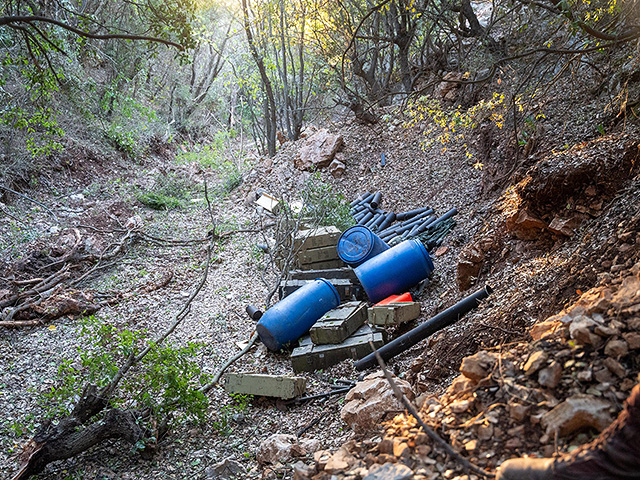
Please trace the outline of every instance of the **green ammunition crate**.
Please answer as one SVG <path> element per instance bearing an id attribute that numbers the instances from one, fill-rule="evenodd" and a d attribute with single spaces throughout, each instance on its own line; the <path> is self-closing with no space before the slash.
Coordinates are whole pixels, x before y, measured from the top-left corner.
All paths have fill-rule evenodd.
<path id="1" fill-rule="evenodd" d="M 383 346 L 384 342 L 383 332 L 375 331 L 369 326 L 365 324 L 356 331 L 354 335 L 350 337 L 344 342 L 340 344 L 320 345 L 314 345 L 309 336 L 303 337 L 300 341 L 300 347 L 294 349 L 291 356 L 293 370 L 297 372 L 309 372 L 321 369 L 327 368 L 347 359 L 351 358 L 355 360 L 361 359 L 372 352 L 369 342 L 371 340 L 376 348 Z"/>
<path id="2" fill-rule="evenodd" d="M 420 302 L 398 302 L 379 306 L 373 306 L 368 309 L 368 318 L 369 324 L 379 326 L 387 326 L 398 325 L 418 318 L 420 314 Z"/>
<path id="3" fill-rule="evenodd" d="M 365 323 L 367 318 L 367 308 L 365 302 L 350 302 L 341 305 L 337 308 L 327 313 L 310 328 L 310 337 L 313 343 L 317 345 L 332 344 L 338 344 L 343 342 L 353 333 Z"/>
<path id="4" fill-rule="evenodd" d="M 335 244 L 330 246 L 300 250 L 297 254 L 297 260 L 300 265 L 339 259 Z"/>
<path id="5" fill-rule="evenodd" d="M 287 400 L 303 394 L 306 387 L 306 379 L 302 377 L 295 377 L 280 375 L 273 375 L 242 373 L 227 373 L 224 378 L 224 387 L 227 392 L 231 394 L 246 394 L 262 396 L 276 397 Z"/>
<path id="6" fill-rule="evenodd" d="M 330 269 L 337 268 L 346 266 L 343 261 L 338 259 L 336 260 L 332 260 L 317 262 L 306 264 L 299 265 L 300 270 L 313 270 Z"/>
<path id="7" fill-rule="evenodd" d="M 332 246 L 336 246 L 341 233 L 337 227 L 333 226 L 328 226 L 326 227 L 320 227 L 310 230 L 301 230 L 296 233 L 294 237 L 294 249 L 298 250 Z"/>
<path id="8" fill-rule="evenodd" d="M 355 287 L 349 279 L 338 279 L 321 276 L 335 287 L 342 301 L 350 301 L 354 295 L 357 300 L 364 299 L 364 290 L 358 283 Z M 279 286 L 278 292 L 280 300 L 281 300 L 292 293 L 299 288 L 314 280 L 282 280 Z M 318 276 L 313 278 L 319 278 Z"/>
<path id="9" fill-rule="evenodd" d="M 313 280 L 317 278 L 334 279 L 348 279 L 355 285 L 361 285 L 355 274 L 354 270 L 348 266 L 343 268 L 337 268 L 318 270 L 294 270 L 290 271 L 291 278 L 295 280 Z"/>

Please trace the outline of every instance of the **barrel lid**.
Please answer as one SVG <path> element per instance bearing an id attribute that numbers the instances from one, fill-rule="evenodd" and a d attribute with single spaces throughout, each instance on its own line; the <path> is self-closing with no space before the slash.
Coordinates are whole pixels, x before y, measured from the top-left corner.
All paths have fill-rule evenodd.
<path id="1" fill-rule="evenodd" d="M 346 230 L 338 240 L 337 251 L 340 258 L 346 263 L 350 264 L 357 263 L 367 257 L 374 247 L 374 235 L 366 226 L 357 225 Z"/>

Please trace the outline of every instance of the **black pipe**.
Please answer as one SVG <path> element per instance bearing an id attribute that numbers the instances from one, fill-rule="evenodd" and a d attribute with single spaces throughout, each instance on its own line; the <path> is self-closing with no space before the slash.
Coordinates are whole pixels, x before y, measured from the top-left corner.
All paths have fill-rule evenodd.
<path id="1" fill-rule="evenodd" d="M 370 212 L 368 213 L 358 221 L 358 224 L 363 225 L 367 223 L 374 215 L 374 214 Z"/>
<path id="2" fill-rule="evenodd" d="M 364 210 L 353 215 L 354 220 L 357 222 L 358 222 L 368 214 L 369 213 L 365 210 Z"/>
<path id="3" fill-rule="evenodd" d="M 364 198 L 364 199 L 359 202 L 359 205 L 363 205 L 368 206 L 373 198 L 374 197 L 374 193 L 371 193 Z"/>
<path id="4" fill-rule="evenodd" d="M 387 217 L 386 212 L 383 212 L 375 222 L 373 223 L 372 228 L 376 230 L 379 230 L 382 223 L 385 222 L 386 218 Z"/>
<path id="5" fill-rule="evenodd" d="M 456 322 L 464 315 L 478 306 L 480 301 L 488 297 L 492 291 L 491 287 L 487 285 L 484 288 L 466 297 L 459 302 L 433 317 L 429 320 L 387 344 L 377 350 L 385 362 L 423 340 L 438 331 Z M 354 363 L 355 369 L 362 370 L 374 366 L 377 362 L 373 352 L 362 359 Z"/>
<path id="6" fill-rule="evenodd" d="M 423 207 L 412 210 L 396 214 L 396 220 L 401 221 L 403 221 L 411 218 L 429 209 L 429 207 Z"/>
<path id="7" fill-rule="evenodd" d="M 378 208 L 381 202 L 381 198 L 382 196 L 381 192 L 376 192 L 373 198 L 370 202 L 370 205 L 374 208 Z"/>
<path id="8" fill-rule="evenodd" d="M 371 193 L 367 191 L 359 196 L 358 197 L 358 198 L 351 202 L 349 203 L 350 207 L 354 207 L 359 204 L 366 198 L 371 194 Z"/>
<path id="9" fill-rule="evenodd" d="M 246 312 L 252 320 L 257 321 L 259 321 L 263 314 L 263 312 L 258 309 L 258 308 L 250 304 L 246 306 Z"/>
<path id="10" fill-rule="evenodd" d="M 431 218 L 426 221 L 420 225 L 415 228 L 415 232 L 414 233 L 413 229 L 411 235 L 418 235 L 424 232 L 430 227 L 438 221 L 438 219 L 435 219 Z"/>
<path id="11" fill-rule="evenodd" d="M 395 225 L 389 226 L 383 230 L 380 231 L 378 235 L 382 238 L 384 236 L 388 236 L 392 235 L 396 233 L 397 228 L 401 228 L 399 224 Z"/>
<path id="12" fill-rule="evenodd" d="M 383 215 L 379 213 L 376 213 L 365 225 L 367 228 L 372 229 L 377 220 Z"/>
<path id="13" fill-rule="evenodd" d="M 350 209 L 350 212 L 353 216 L 353 214 L 357 213 L 366 209 L 366 206 L 361 204 L 355 206 Z"/>
<path id="14" fill-rule="evenodd" d="M 387 227 L 391 225 L 395 219 L 395 213 L 392 212 L 387 214 L 384 220 L 379 226 L 380 232 L 382 233 Z"/>
<path id="15" fill-rule="evenodd" d="M 450 218 L 458 213 L 457 208 L 454 207 L 430 224 L 429 225 L 430 227 Z"/>
<path id="16" fill-rule="evenodd" d="M 395 233 L 400 234 L 408 230 L 411 230 L 415 225 L 419 225 L 425 221 L 425 217 L 430 217 L 434 213 L 430 210 L 428 210 L 411 219 L 404 223 L 400 224 L 399 228 L 396 228 Z M 435 215 L 434 218 L 435 220 Z"/>

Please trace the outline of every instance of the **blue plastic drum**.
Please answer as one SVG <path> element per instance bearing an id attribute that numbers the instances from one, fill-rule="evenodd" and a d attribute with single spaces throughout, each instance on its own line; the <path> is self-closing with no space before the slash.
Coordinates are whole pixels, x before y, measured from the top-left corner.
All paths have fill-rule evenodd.
<path id="1" fill-rule="evenodd" d="M 354 268 L 390 248 L 385 242 L 365 226 L 357 225 L 346 230 L 338 240 L 337 249 L 338 256 L 346 263 Z"/>
<path id="2" fill-rule="evenodd" d="M 355 273 L 362 285 L 370 301 L 376 303 L 394 294 L 401 294 L 428 277 L 434 268 L 432 261 L 424 245 L 417 239 L 405 241 L 381 253 L 355 268 Z"/>
<path id="3" fill-rule="evenodd" d="M 283 346 L 297 340 L 303 335 L 324 315 L 331 310 L 338 307 L 340 303 L 340 297 L 334 286 L 324 279 L 317 279 L 304 285 L 283 299 L 265 312 L 255 328 L 261 340 L 269 350 L 274 351 L 280 350 Z"/>

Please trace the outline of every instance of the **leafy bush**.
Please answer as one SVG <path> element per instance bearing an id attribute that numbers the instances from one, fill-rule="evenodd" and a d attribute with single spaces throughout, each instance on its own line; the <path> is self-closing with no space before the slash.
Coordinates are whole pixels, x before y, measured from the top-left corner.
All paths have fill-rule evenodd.
<path id="1" fill-rule="evenodd" d="M 355 224 L 354 220 L 350 213 L 350 207 L 343 195 L 335 192 L 331 185 L 322 182 L 318 171 L 307 179 L 303 188 L 302 195 L 304 205 L 301 214 L 313 223 L 326 226 L 335 226 L 343 231 Z"/>
<path id="2" fill-rule="evenodd" d="M 196 145 L 191 149 L 182 153 L 178 154 L 177 159 L 178 163 L 198 163 L 204 168 L 208 168 L 219 174 L 219 180 L 213 188 L 213 192 L 216 196 L 223 197 L 227 195 L 236 188 L 242 184 L 242 172 L 244 165 L 240 162 L 234 161 L 234 159 L 228 160 L 234 156 L 229 143 L 234 136 L 233 132 L 229 132 L 222 130 L 216 133 L 212 142 L 205 145 Z"/>
<path id="3" fill-rule="evenodd" d="M 175 175 L 159 175 L 156 179 L 154 186 L 150 190 L 137 193 L 136 198 L 139 202 L 155 210 L 170 210 L 184 207 L 187 201 L 191 196 L 191 185 L 184 179 L 179 178 Z"/>
<path id="4" fill-rule="evenodd" d="M 231 426 L 234 416 L 245 413 L 251 405 L 252 396 L 243 394 L 231 394 L 232 403 L 221 407 L 217 413 L 217 419 L 211 424 L 220 435 L 227 436 L 232 433 L 232 426 Z"/>
<path id="5" fill-rule="evenodd" d="M 122 381 L 120 387 L 110 399 L 110 406 L 133 409 L 148 409 L 159 423 L 174 417 L 175 411 L 183 413 L 181 420 L 199 422 L 204 421 L 209 399 L 198 389 L 210 380 L 193 359 L 201 346 L 192 342 L 182 348 L 166 342 L 161 345 L 152 345 L 152 349 L 137 366 L 132 369 Z M 119 330 L 115 326 L 101 322 L 92 315 L 83 320 L 79 336 L 90 344 L 77 346 L 77 355 L 63 361 L 58 370 L 58 383 L 52 390 L 44 394 L 40 400 L 47 409 L 49 417 L 69 413 L 85 384 L 93 384 L 99 388 L 107 385 L 130 354 L 138 355 L 148 341 L 146 331 Z"/>

